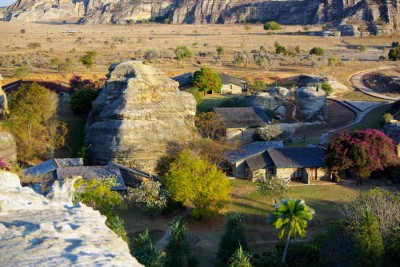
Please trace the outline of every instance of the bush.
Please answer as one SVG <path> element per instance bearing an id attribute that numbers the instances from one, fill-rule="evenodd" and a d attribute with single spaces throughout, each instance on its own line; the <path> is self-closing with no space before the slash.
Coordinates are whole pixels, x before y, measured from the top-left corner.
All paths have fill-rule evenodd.
<path id="1" fill-rule="evenodd" d="M 324 55 L 324 50 L 322 48 L 318 47 L 315 47 L 311 49 L 309 53 L 311 55 L 322 56 Z"/>
<path id="2" fill-rule="evenodd" d="M 153 60 L 159 57 L 159 54 L 157 50 L 155 49 L 150 49 L 145 51 L 144 58 L 149 61 Z"/>
<path id="3" fill-rule="evenodd" d="M 286 47 L 279 45 L 276 47 L 276 54 L 286 54 L 287 52 L 287 51 Z"/>
<path id="4" fill-rule="evenodd" d="M 129 244 L 129 238 L 125 229 L 124 222 L 125 221 L 118 216 L 112 216 L 106 220 L 106 226 L 109 228 L 120 237 L 127 243 Z"/>
<path id="5" fill-rule="evenodd" d="M 396 61 L 400 59 L 400 47 L 395 47 L 391 49 L 390 50 L 388 54 L 388 58 L 393 61 Z"/>
<path id="6" fill-rule="evenodd" d="M 282 28 L 277 22 L 273 21 L 270 21 L 264 24 L 264 30 L 281 30 Z"/>
<path id="7" fill-rule="evenodd" d="M 258 182 L 257 184 L 259 192 L 263 194 L 264 195 L 271 197 L 273 204 L 276 204 L 280 199 L 284 198 L 287 193 L 289 189 L 288 185 L 287 184 L 283 179 L 279 178 L 267 177 L 267 178 L 263 180 Z"/>
<path id="8" fill-rule="evenodd" d="M 328 96 L 332 94 L 333 90 L 332 86 L 327 82 L 323 82 L 321 85 L 321 88 Z"/>
<path id="9" fill-rule="evenodd" d="M 394 119 L 392 114 L 388 113 L 386 113 L 382 116 L 382 120 L 383 124 L 389 123 L 390 121 Z"/>
<path id="10" fill-rule="evenodd" d="M 70 101 L 70 107 L 72 111 L 76 114 L 82 114 L 89 113 L 91 109 L 92 105 L 92 102 L 96 99 L 98 94 L 96 90 L 92 88 L 84 88 L 80 90 L 79 90 L 72 95 Z"/>
<path id="11" fill-rule="evenodd" d="M 115 177 L 102 177 L 89 180 L 80 179 L 75 182 L 74 187 L 76 190 L 73 196 L 73 203 L 75 204 L 81 202 L 92 208 L 99 210 L 100 212 L 108 217 L 112 216 L 112 209 L 116 206 L 123 204 L 123 198 L 121 194 L 115 191 L 111 191 L 113 186 L 117 185 Z"/>
<path id="12" fill-rule="evenodd" d="M 330 56 L 328 59 L 328 64 L 332 66 L 340 66 L 342 63 L 340 59 L 341 58 L 339 58 L 336 56 Z"/>
<path id="13" fill-rule="evenodd" d="M 364 45 L 360 45 L 359 48 L 359 50 L 363 52 L 366 51 L 366 46 Z"/>
<path id="14" fill-rule="evenodd" d="M 157 267 L 163 267 L 163 260 L 166 255 L 164 251 L 158 250 L 156 246 L 150 236 L 147 230 L 140 234 L 134 239 L 133 250 L 133 254 L 138 261 L 146 266 Z"/>
<path id="15" fill-rule="evenodd" d="M 219 262 L 223 265 L 227 264 L 229 259 L 233 256 L 234 252 L 240 248 L 247 252 L 249 251 L 248 243 L 245 235 L 245 231 L 244 216 L 238 213 L 229 213 L 227 216 L 226 224 L 225 228 L 225 232 L 222 237 L 219 246 L 218 253 L 217 257 Z"/>
<path id="16" fill-rule="evenodd" d="M 192 56 L 192 52 L 185 46 L 180 46 L 175 49 L 175 54 L 178 61 L 180 61 L 187 58 L 191 58 Z"/>
<path id="17" fill-rule="evenodd" d="M 138 187 L 132 190 L 131 195 L 132 201 L 139 207 L 146 211 L 152 217 L 159 211 L 163 210 L 167 206 L 169 195 L 170 197 L 169 191 L 162 187 L 161 183 L 157 181 L 150 180 L 144 182 Z"/>

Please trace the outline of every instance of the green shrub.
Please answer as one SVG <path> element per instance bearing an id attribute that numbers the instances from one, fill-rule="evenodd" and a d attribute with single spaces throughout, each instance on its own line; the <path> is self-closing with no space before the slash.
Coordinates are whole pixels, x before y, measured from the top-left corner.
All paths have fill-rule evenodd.
<path id="1" fill-rule="evenodd" d="M 393 61 L 396 61 L 400 59 L 400 47 L 395 47 L 391 49 L 390 50 L 388 54 L 388 58 Z"/>
<path id="2" fill-rule="evenodd" d="M 160 267 L 164 266 L 163 261 L 166 255 L 165 251 L 158 250 L 156 246 L 150 236 L 147 229 L 146 231 L 140 234 L 134 239 L 133 250 L 133 254 L 138 261 L 146 266 L 156 267 Z"/>
<path id="3" fill-rule="evenodd" d="M 329 96 L 331 93 L 332 95 L 333 90 L 332 86 L 327 82 L 323 82 L 321 85 L 321 89 Z"/>
<path id="4" fill-rule="evenodd" d="M 359 50 L 363 52 L 366 51 L 366 46 L 364 45 L 360 45 L 359 48 Z"/>
<path id="5" fill-rule="evenodd" d="M 393 115 L 389 113 L 385 113 L 382 117 L 382 121 L 384 125 L 385 124 L 391 121 L 392 119 L 393 121 Z"/>
<path id="6" fill-rule="evenodd" d="M 70 103 L 70 107 L 72 111 L 76 114 L 81 114 L 88 113 L 90 112 L 92 103 L 96 98 L 98 94 L 96 90 L 92 88 L 84 88 L 82 89 L 77 91 L 71 96 Z"/>
<path id="7" fill-rule="evenodd" d="M 129 244 L 129 238 L 125 229 L 124 222 L 125 221 L 118 216 L 110 216 L 106 221 L 106 226 L 109 228 L 120 237 L 127 243 Z"/>
<path id="8" fill-rule="evenodd" d="M 286 54 L 287 52 L 287 51 L 286 47 L 279 45 L 276 47 L 276 54 Z"/>
<path id="9" fill-rule="evenodd" d="M 203 99 L 202 100 L 203 95 L 199 90 L 198 88 L 194 87 L 191 87 L 185 91 L 193 95 L 196 100 L 197 105 L 200 105 L 202 103 Z"/>
<path id="10" fill-rule="evenodd" d="M 323 56 L 324 54 L 324 50 L 322 48 L 318 47 L 315 47 L 311 49 L 309 53 L 311 55 Z"/>
<path id="11" fill-rule="evenodd" d="M 277 22 L 273 21 L 270 21 L 264 24 L 264 30 L 281 30 L 282 28 Z"/>
<path id="12" fill-rule="evenodd" d="M 175 49 L 175 54 L 178 61 L 180 61 L 187 58 L 191 58 L 192 56 L 192 52 L 185 46 L 180 46 Z"/>

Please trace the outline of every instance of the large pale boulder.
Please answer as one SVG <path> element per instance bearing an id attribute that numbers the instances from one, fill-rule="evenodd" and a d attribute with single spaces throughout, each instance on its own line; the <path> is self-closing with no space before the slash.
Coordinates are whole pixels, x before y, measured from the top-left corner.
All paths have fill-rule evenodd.
<path id="1" fill-rule="evenodd" d="M 325 92 L 318 86 L 316 87 L 302 87 L 297 89 L 296 91 L 297 111 L 297 115 L 301 118 L 307 121 L 324 121 L 324 117 L 326 116 L 326 100 L 327 96 Z"/>
<path id="2" fill-rule="evenodd" d="M 258 92 L 247 99 L 247 104 L 248 106 L 252 106 L 264 109 L 269 109 L 273 110 L 279 107 L 280 105 L 276 99 L 268 92 Z"/>
<path id="3" fill-rule="evenodd" d="M 0 129 L 0 157 L 10 163 L 16 163 L 17 159 L 17 150 L 16 143 L 11 133 L 8 132 L 4 130 Z"/>
<path id="4" fill-rule="evenodd" d="M 110 161 L 114 161 L 123 165 L 136 168 L 149 172 L 153 172 L 160 157 L 165 156 L 174 145 L 188 142 L 194 139 L 194 118 L 196 110 L 196 101 L 191 94 L 179 91 L 177 82 L 169 78 L 165 73 L 160 70 L 144 64 L 140 61 L 133 61 L 129 60 L 114 64 L 110 67 L 107 81 L 105 87 L 92 105 L 92 111 L 89 117 L 85 141 L 89 148 L 88 153 L 89 158 L 96 164 L 106 164 Z"/>
<path id="5" fill-rule="evenodd" d="M 27 187 L 21 187 L 18 176 L 9 172 L 0 171 L 0 266 L 135 266 L 142 266 L 131 255 L 127 244 L 105 225 L 106 218 L 97 211 L 82 204 L 74 206 L 69 202 L 57 202 L 51 201 L 42 196 L 37 194 L 31 189 Z"/>

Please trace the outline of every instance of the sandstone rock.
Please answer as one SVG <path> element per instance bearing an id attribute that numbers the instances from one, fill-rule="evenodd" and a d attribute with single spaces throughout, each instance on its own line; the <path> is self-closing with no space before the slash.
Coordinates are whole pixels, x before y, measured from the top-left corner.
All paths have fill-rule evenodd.
<path id="1" fill-rule="evenodd" d="M 153 172 L 160 157 L 166 155 L 171 146 L 188 142 L 194 139 L 194 117 L 196 109 L 196 101 L 191 94 L 179 91 L 178 83 L 167 77 L 165 73 L 150 66 L 144 65 L 139 61 L 124 61 L 111 66 L 106 85 L 92 105 L 93 109 L 88 120 L 87 134 L 85 139 L 85 143 L 89 146 L 88 155 L 95 164 L 105 165 L 111 160 L 126 166 L 138 168 L 147 172 Z"/>
<path id="2" fill-rule="evenodd" d="M 0 156 L 8 162 L 11 163 L 16 163 L 17 161 L 17 150 L 16 143 L 11 133 L 8 132 L 0 129 Z"/>
<path id="3" fill-rule="evenodd" d="M 274 97 L 278 97 L 285 98 L 290 96 L 290 90 L 284 87 L 275 87 L 269 90 L 269 94 Z"/>
<path id="4" fill-rule="evenodd" d="M 324 120 L 324 116 L 326 115 L 326 93 L 322 89 L 318 89 L 318 87 L 301 87 L 296 90 L 297 111 L 298 117 L 308 121 L 317 120 Z"/>
<path id="5" fill-rule="evenodd" d="M 264 109 L 271 109 L 273 110 L 279 107 L 279 103 L 276 101 L 274 97 L 269 94 L 271 93 L 265 92 L 259 92 L 249 97 L 246 101 L 248 106 L 258 107 Z"/>
<path id="6" fill-rule="evenodd" d="M 18 176 L 12 173 L 0 171 L 0 229 L 0 266 L 142 266 L 130 254 L 128 245 L 105 225 L 105 217 L 98 212 L 82 204 L 75 206 L 67 202 L 53 202 L 35 193 L 29 188 L 20 187 Z"/>

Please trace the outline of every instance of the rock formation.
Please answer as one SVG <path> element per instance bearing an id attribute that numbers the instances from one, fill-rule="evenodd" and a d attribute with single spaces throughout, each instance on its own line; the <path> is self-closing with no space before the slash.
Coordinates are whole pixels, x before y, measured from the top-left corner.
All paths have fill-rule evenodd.
<path id="1" fill-rule="evenodd" d="M 165 73 L 150 66 L 143 65 L 141 61 L 124 61 L 113 65 L 109 69 L 108 79 L 98 98 L 92 103 L 92 111 L 89 117 L 85 141 L 89 148 L 88 155 L 94 163 L 102 165 L 106 164 L 111 160 L 126 166 L 137 168 L 147 172 L 153 172 L 160 157 L 164 156 L 173 145 L 180 144 L 193 140 L 194 134 L 194 117 L 196 109 L 196 101 L 191 94 L 179 91 L 178 83 L 167 77 Z"/>
<path id="2" fill-rule="evenodd" d="M 252 22 L 262 22 L 274 20 L 282 24 L 316 24 L 331 23 L 345 34 L 357 34 L 358 30 L 368 31 L 374 34 L 389 33 L 397 31 L 400 25 L 399 14 L 400 0 L 306 0 L 302 1 L 298 0 L 277 1 L 269 0 L 205 0 L 199 1 L 185 0 L 57 0 L 19 0 L 4 10 L 2 15 L 8 20 L 41 21 L 63 20 L 67 18 L 75 18 L 82 23 L 113 23 L 124 24 L 144 20 L 154 20 L 162 22 L 167 19 L 175 23 L 238 23 L 243 21 Z"/>
<path id="3" fill-rule="evenodd" d="M 301 119 L 305 121 L 324 121 L 326 114 L 326 98 L 327 96 L 325 92 L 317 86 L 318 87 L 301 87 L 296 90 L 297 111 L 297 115 L 296 117 Z"/>
<path id="4" fill-rule="evenodd" d="M 0 229 L 0 266 L 142 266 L 130 254 L 128 245 L 105 225 L 105 217 L 98 212 L 82 204 L 74 206 L 67 202 L 57 202 L 51 201 L 42 196 L 37 194 L 30 188 L 21 187 L 18 176 L 12 173 L 0 171 Z"/>
<path id="5" fill-rule="evenodd" d="M 5 161 L 13 164 L 17 162 L 17 150 L 16 143 L 11 133 L 8 132 L 4 130 L 0 129 L 0 157 L 2 157 Z"/>

